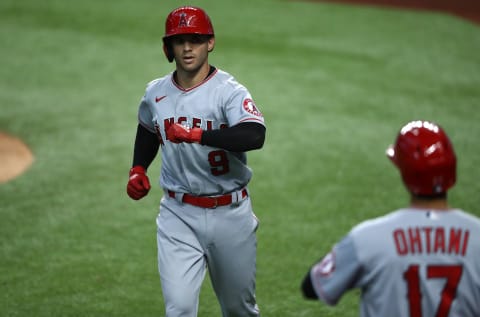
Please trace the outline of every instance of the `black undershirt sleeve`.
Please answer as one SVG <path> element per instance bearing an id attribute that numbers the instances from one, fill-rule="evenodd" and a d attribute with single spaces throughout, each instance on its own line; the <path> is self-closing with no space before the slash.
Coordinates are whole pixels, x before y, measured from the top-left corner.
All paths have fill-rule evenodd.
<path id="1" fill-rule="evenodd" d="M 132 166 L 142 165 L 146 170 L 154 159 L 158 151 L 160 143 L 158 138 L 156 134 L 151 132 L 144 127 L 138 123 L 134 149 L 133 162 Z"/>
<path id="2" fill-rule="evenodd" d="M 254 122 L 244 122 L 228 128 L 212 130 L 205 130 L 202 134 L 201 144 L 220 148 L 234 152 L 242 152 L 259 149 L 263 146 L 265 140 L 266 128 L 261 124 Z"/>
<path id="3" fill-rule="evenodd" d="M 318 297 L 313 287 L 313 286 L 310 275 L 310 271 L 308 271 L 308 272 L 305 276 L 303 281 L 301 285 L 301 290 L 303 294 L 304 297 L 308 299 L 318 299 Z"/>
<path id="4" fill-rule="evenodd" d="M 261 148 L 264 144 L 266 128 L 261 124 L 252 122 L 244 122 L 229 128 L 213 130 L 203 130 L 201 144 L 220 148 L 234 152 L 242 152 Z M 146 170 L 154 159 L 159 149 L 160 143 L 156 134 L 151 132 L 139 124 L 137 128 L 132 166 L 142 165 Z"/>

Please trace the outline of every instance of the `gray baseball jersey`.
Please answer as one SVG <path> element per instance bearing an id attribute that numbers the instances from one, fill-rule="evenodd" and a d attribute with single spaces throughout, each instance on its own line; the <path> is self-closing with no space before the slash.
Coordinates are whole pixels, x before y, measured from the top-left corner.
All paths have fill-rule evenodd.
<path id="1" fill-rule="evenodd" d="M 139 123 L 159 137 L 162 149 L 162 167 L 160 183 L 163 188 L 174 192 L 189 193 L 196 195 L 216 195 L 232 192 L 247 185 L 252 175 L 250 168 L 246 164 L 246 153 L 236 153 L 197 144 L 174 144 L 166 141 L 166 130 L 174 123 L 180 123 L 192 127 L 198 127 L 205 130 L 226 128 L 244 122 L 252 121 L 264 124 L 264 120 L 262 115 L 255 105 L 250 94 L 246 88 L 235 80 L 230 74 L 217 69 L 204 81 L 199 86 L 186 90 L 177 85 L 173 79 L 172 73 L 162 78 L 150 82 L 142 99 L 139 109 Z"/>
<path id="2" fill-rule="evenodd" d="M 414 209 L 401 209 L 382 217 L 363 222 L 352 229 L 322 260 L 312 267 L 310 275 L 316 294 L 326 303 L 334 305 L 348 289 L 359 287 L 362 291 L 361 306 L 361 316 L 416 317 L 480 317 L 480 219 L 461 210 L 441 211 Z"/>

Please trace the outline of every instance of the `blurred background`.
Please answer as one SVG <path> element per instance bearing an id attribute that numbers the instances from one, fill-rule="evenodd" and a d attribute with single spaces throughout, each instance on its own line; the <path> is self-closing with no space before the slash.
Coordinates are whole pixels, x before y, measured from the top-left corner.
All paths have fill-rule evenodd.
<path id="1" fill-rule="evenodd" d="M 257 299 L 264 316 L 358 316 L 358 291 L 349 292 L 334 309 L 302 299 L 299 284 L 311 264 L 325 254 L 355 223 L 406 206 L 408 198 L 398 174 L 384 154 L 403 124 L 414 119 L 434 120 L 449 133 L 458 155 L 458 182 L 450 194 L 452 204 L 479 216 L 480 114 L 480 27 L 475 21 L 442 10 L 414 10 L 381 4 L 369 5 L 340 2 L 198 0 L 188 3 L 203 7 L 211 17 L 216 32 L 216 45 L 209 62 L 228 72 L 248 88 L 267 122 L 267 138 L 264 149 L 247 154 L 254 173 L 250 186 L 255 211 L 261 222 L 258 234 Z M 173 70 L 163 54 L 161 40 L 167 13 L 186 2 L 142 0 L 62 1 L 6 0 L 0 1 L 0 131 L 24 140 L 36 159 L 23 175 L 0 186 L 0 316 L 163 316 L 164 310 L 157 268 L 155 219 L 162 193 L 157 183 L 161 161 L 157 159 L 147 172 L 154 187 L 143 201 L 130 201 L 125 190 L 132 157 L 138 105 L 148 82 Z M 201 293 L 199 317 L 220 316 L 219 307 L 207 278 Z"/>

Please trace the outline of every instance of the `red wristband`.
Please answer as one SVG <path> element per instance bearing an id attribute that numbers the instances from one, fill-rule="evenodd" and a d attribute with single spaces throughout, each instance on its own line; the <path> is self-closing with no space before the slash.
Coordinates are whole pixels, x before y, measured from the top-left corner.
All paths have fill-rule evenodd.
<path id="1" fill-rule="evenodd" d="M 145 174 L 146 172 L 145 168 L 144 167 L 140 165 L 135 165 L 137 166 L 132 167 L 129 172 L 129 176 L 132 176 L 134 174 Z"/>
<path id="2" fill-rule="evenodd" d="M 203 132 L 204 131 L 200 128 L 192 128 L 191 131 L 191 137 L 192 141 L 197 143 L 201 143 L 201 139 Z"/>

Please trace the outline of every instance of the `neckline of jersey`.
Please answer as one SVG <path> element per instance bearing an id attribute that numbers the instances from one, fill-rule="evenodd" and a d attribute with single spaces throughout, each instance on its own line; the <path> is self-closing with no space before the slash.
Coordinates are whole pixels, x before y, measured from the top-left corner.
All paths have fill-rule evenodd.
<path id="1" fill-rule="evenodd" d="M 175 81 L 174 76 L 175 72 L 173 72 L 171 76 L 171 80 L 175 87 L 176 87 L 183 92 L 187 92 L 191 91 L 207 82 L 208 81 L 218 72 L 218 69 L 213 66 L 210 66 L 210 70 L 209 73 L 206 78 L 196 85 L 187 89 L 186 89 L 182 87 Z"/>

